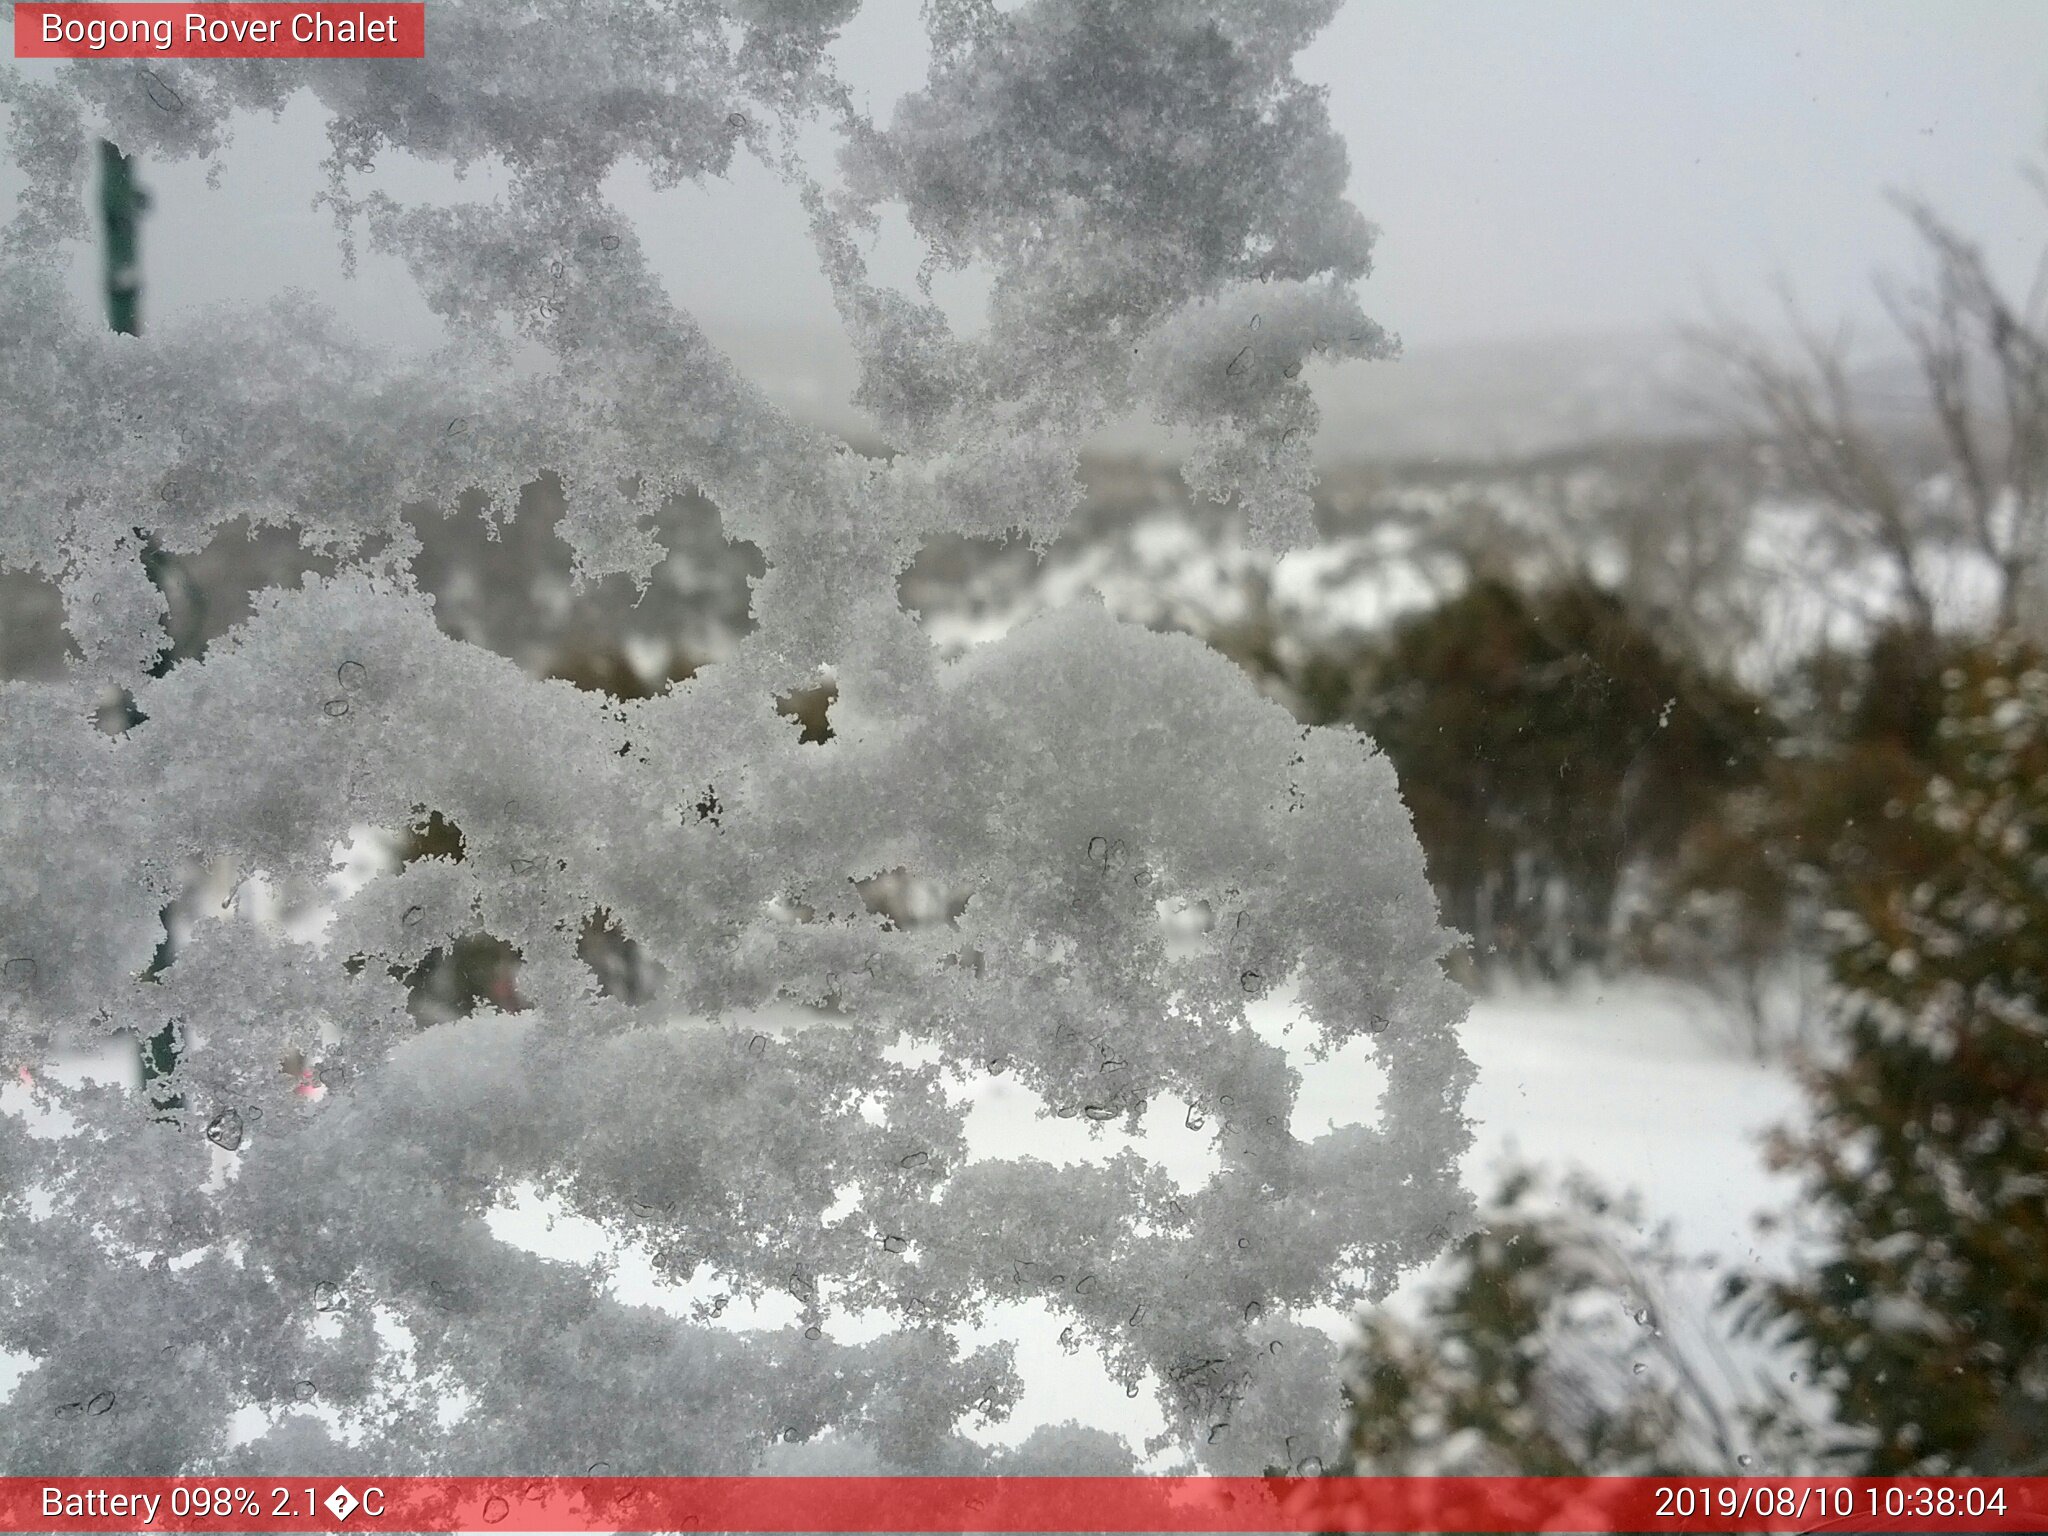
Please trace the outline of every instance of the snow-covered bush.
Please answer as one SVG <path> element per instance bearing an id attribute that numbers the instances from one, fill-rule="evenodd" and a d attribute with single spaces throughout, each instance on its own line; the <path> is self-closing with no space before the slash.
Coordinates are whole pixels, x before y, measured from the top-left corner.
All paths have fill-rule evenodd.
<path id="1" fill-rule="evenodd" d="M 1703 1264 L 1680 1258 L 1668 1227 L 1649 1231 L 1633 1198 L 1611 1196 L 1579 1174 L 1556 1180 L 1529 1166 L 1510 1165 L 1480 1213 L 1481 1230 L 1456 1246 L 1432 1282 L 1420 1317 L 1403 1317 L 1384 1307 L 1368 1318 L 1351 1360 L 1351 1436 L 1346 1466 L 1364 1474 L 1581 1476 L 1729 1472 L 1753 1465 L 1785 1470 L 1761 1451 L 1750 1422 L 1755 1405 L 1772 1399 L 1754 1360 L 1741 1360 L 1711 1298 L 1713 1280 Z"/>
<path id="2" fill-rule="evenodd" d="M 2041 1471 L 2048 1438 L 2048 1305 L 2039 1280 L 2048 1261 L 2048 918 L 2048 657 L 2008 635 L 1950 655 L 1940 677 L 1917 779 L 1887 811 L 1903 828 L 1870 845 L 1875 855 L 1844 865 L 1836 880 L 1837 1049 L 1806 1066 L 1813 1118 L 1774 1138 L 1773 1161 L 1800 1177 L 1805 1197 L 1795 1216 L 1815 1255 L 1808 1274 L 1737 1288 L 1751 1323 L 1806 1358 L 1809 1376 L 1835 1398 L 1834 1423 L 1808 1435 L 1821 1465 L 1886 1476 Z"/>
<path id="3" fill-rule="evenodd" d="M 1371 248 L 1321 98 L 1290 67 L 1335 0 L 928 2 L 931 78 L 885 125 L 858 113 L 828 50 L 852 3 L 437 3 L 425 62 L 76 65 L 54 80 L 8 77 L 11 149 L 25 178 L 0 273 L 1 566 L 57 581 L 76 654 L 63 681 L 0 683 L 0 1061 L 32 1067 L 65 1039 L 175 1029 L 176 1072 L 150 1096 L 38 1079 L 39 1115 L 0 1114 L 0 1345 L 33 1361 L 0 1415 L 0 1465 L 13 1472 L 295 1469 L 725 1472 L 759 1466 L 772 1445 L 839 1435 L 842 1467 L 1114 1469 L 1100 1436 L 1050 1433 L 999 1457 L 965 1433 L 1005 1413 L 1018 1387 L 1010 1347 L 961 1339 L 1000 1300 L 1038 1299 L 1209 1469 L 1250 1470 L 1335 1450 L 1337 1357 L 1309 1309 L 1382 1292 L 1464 1226 L 1461 1001 L 1393 770 L 1352 730 L 1303 730 L 1207 647 L 1073 607 L 945 664 L 898 602 L 897 577 L 933 535 L 1051 537 L 1078 499 L 1077 444 L 1112 416 L 1146 409 L 1192 432 L 1191 478 L 1275 542 L 1307 528 L 1312 362 L 1391 350 L 1350 294 Z M 238 122 L 310 92 L 330 115 L 332 206 L 347 235 L 402 257 L 450 331 L 428 363 L 393 364 L 298 300 L 138 338 L 109 335 L 65 298 L 66 242 L 84 233 L 83 152 L 96 132 L 145 157 L 214 156 Z M 661 497 L 700 494 L 765 561 L 749 633 L 726 658 L 649 699 L 579 689 L 445 634 L 414 578 L 411 508 L 487 491 L 502 509 L 543 471 L 560 477 L 578 580 L 644 579 L 666 556 L 648 515 Z M 776 410 L 667 298 L 605 179 L 634 162 L 663 186 L 718 175 L 743 154 L 776 167 L 803 206 L 894 457 L 868 459 Z M 185 861 L 318 880 L 352 831 L 439 816 L 463 849 L 370 878 L 312 943 L 230 914 L 199 923 L 161 973 L 146 976 Z M 140 552 L 190 553 L 230 521 L 292 529 L 325 573 L 272 592 L 200 657 L 157 670 L 165 607 Z M 524 1188 L 642 1244 L 661 1276 L 763 1303 L 759 1326 L 620 1303 L 602 1266 L 555 1262 L 498 1240 L 489 1213 Z M 1321 1048 L 1360 1039 L 1387 1074 L 1377 1122 L 1314 1133 L 1290 1118 L 1298 1074 L 1244 1006 L 1285 985 Z M 986 332 L 956 335 L 933 302 L 870 282 L 857 235 L 897 203 L 940 264 L 978 264 L 993 285 Z M 1095 1137 L 1092 1161 L 969 1158 L 964 1088 L 1003 1072 Z M 416 1018 L 405 978 L 473 935 L 516 950 L 518 1008 Z M 399 156 L 504 168 L 511 191 L 492 203 L 406 206 L 365 178 Z M 956 921 L 899 927 L 869 909 L 861 882 L 896 871 L 970 896 Z M 665 982 L 651 1001 L 604 988 L 578 949 L 597 913 Z M 795 132 L 822 119 L 844 136 L 843 181 L 814 180 Z M 830 681 L 830 741 L 806 741 L 776 702 Z M 1161 903 L 1207 904 L 1207 942 L 1189 957 L 1164 942 Z M 1178 1184 L 1147 1151 L 1170 1135 L 1207 1152 L 1203 1176 Z M 105 688 L 128 689 L 139 722 L 115 737 L 93 724 Z M 802 1006 L 803 1027 L 755 1029 L 748 1015 L 778 1002 Z"/>

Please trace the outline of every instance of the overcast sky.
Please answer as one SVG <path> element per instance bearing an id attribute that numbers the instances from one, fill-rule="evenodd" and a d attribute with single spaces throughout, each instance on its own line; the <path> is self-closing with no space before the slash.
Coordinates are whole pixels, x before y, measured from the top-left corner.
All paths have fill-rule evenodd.
<path id="1" fill-rule="evenodd" d="M 1702 315 L 1709 301 L 1760 315 L 1780 274 L 1817 314 L 1869 309 L 1871 269 L 1910 263 L 1913 247 L 1883 194 L 1895 186 L 1928 193 L 2019 276 L 2048 236 L 2048 209 L 2018 176 L 2021 163 L 2048 150 L 2048 4 L 2037 0 L 1807 0 L 1686 4 L 1612 0 L 1353 0 L 1301 61 L 1305 75 L 1329 87 L 1332 114 L 1351 147 L 1353 200 L 1384 229 L 1378 270 L 1365 289 L 1368 309 L 1420 349 L 1461 341 L 1583 332 L 1653 332 Z M 314 112 L 250 121 L 228 158 L 220 191 L 207 190 L 199 166 L 145 168 L 158 202 L 146 231 L 147 312 L 154 323 L 201 302 L 258 298 L 289 284 L 312 287 L 381 339 L 420 338 L 428 317 L 397 270 L 366 262 L 362 281 L 344 285 L 325 217 L 309 209 L 325 138 Z M 718 329 L 834 323 L 791 196 L 759 167 L 742 166 L 726 184 L 664 193 L 623 185 L 618 193 L 656 241 L 671 287 Z M 844 65 L 877 111 L 922 77 L 915 0 L 872 0 L 842 41 Z M 880 268 L 909 276 L 916 258 L 907 236 L 882 242 Z M 971 314 L 971 283 L 947 290 Z"/>

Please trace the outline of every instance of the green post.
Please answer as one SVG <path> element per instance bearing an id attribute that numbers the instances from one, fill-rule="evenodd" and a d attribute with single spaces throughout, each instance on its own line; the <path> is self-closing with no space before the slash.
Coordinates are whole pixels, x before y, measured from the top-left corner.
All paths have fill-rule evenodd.
<path id="1" fill-rule="evenodd" d="M 105 235 L 105 291 L 109 325 L 117 334 L 140 335 L 141 274 L 139 248 L 139 221 L 150 205 L 147 193 L 135 183 L 133 157 L 123 155 L 113 143 L 104 139 L 99 142 L 101 209 Z M 174 1027 L 169 1027 L 140 1044 L 141 1087 L 155 1101 L 158 1111 L 168 1113 L 182 1107 L 182 1099 L 153 1086 L 176 1070 L 177 1056 Z M 164 911 L 167 933 L 146 975 L 153 977 L 170 963 L 172 946 L 168 928 L 175 903 Z M 152 541 L 145 545 L 144 560 L 152 580 L 161 586 L 163 557 Z"/>
<path id="2" fill-rule="evenodd" d="M 135 183 L 132 157 L 124 156 L 112 142 L 102 139 L 99 144 L 101 176 L 101 205 L 105 231 L 105 283 L 109 324 L 118 334 L 140 335 L 140 298 L 141 284 L 138 235 L 141 216 L 149 206 L 148 195 Z"/>

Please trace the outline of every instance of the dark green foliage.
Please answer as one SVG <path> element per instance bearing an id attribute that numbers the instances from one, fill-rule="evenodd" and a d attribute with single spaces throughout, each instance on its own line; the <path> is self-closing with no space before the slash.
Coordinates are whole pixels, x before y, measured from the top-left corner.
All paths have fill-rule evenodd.
<path id="1" fill-rule="evenodd" d="M 486 1002 L 506 1014 L 524 1011 L 528 1005 L 519 995 L 516 982 L 523 956 L 512 944 L 487 934 L 472 934 L 459 937 L 451 946 L 434 948 L 417 966 L 398 976 L 409 988 L 407 1009 L 421 1024 L 434 1024 L 468 1016 Z"/>
<path id="2" fill-rule="evenodd" d="M 101 208 L 105 239 L 104 279 L 109 325 L 116 333 L 140 335 L 140 294 L 139 233 L 141 216 L 149 207 L 149 196 L 134 182 L 134 157 L 123 155 L 114 143 L 103 139 L 99 143 Z"/>
<path id="3" fill-rule="evenodd" d="M 397 866 L 403 868 L 421 859 L 436 858 L 459 862 L 465 858 L 465 842 L 460 828 L 445 818 L 438 810 L 430 811 L 424 807 L 415 807 L 416 819 L 406 828 L 404 840 L 397 850 Z"/>
<path id="4" fill-rule="evenodd" d="M 485 1004 L 509 1013 L 522 1012 L 528 1005 L 517 985 L 523 958 L 514 946 L 486 932 L 459 936 L 452 944 L 434 948 L 416 965 L 393 973 L 409 987 L 408 1010 L 423 1024 L 468 1016 Z M 578 936 L 577 953 L 594 974 L 600 993 L 635 1005 L 648 1001 L 659 989 L 663 977 L 610 911 L 598 907 L 585 920 Z M 395 866 L 401 869 L 422 859 L 436 858 L 462 862 L 468 854 L 462 830 L 437 812 L 418 807 L 395 850 Z M 622 671 L 591 672 L 622 683 L 628 674 Z"/>
<path id="5" fill-rule="evenodd" d="M 1557 972 L 1610 957 L 1623 878 L 1671 860 L 1688 828 L 1712 812 L 1730 790 L 1756 778 L 1770 735 L 1759 703 L 1670 652 L 1613 595 L 1582 581 L 1527 595 L 1501 582 L 1483 582 L 1396 630 L 1350 714 L 1393 759 L 1449 921 L 1473 936 L 1482 961 L 1494 957 Z M 1326 670 L 1308 676 L 1318 700 L 1337 701 L 1343 681 Z"/>
<path id="6" fill-rule="evenodd" d="M 1458 1250 L 1419 1330 L 1380 1315 L 1365 1330 L 1353 1421 L 1361 1471 L 1621 1472 L 1726 1468 L 1736 1434 L 1768 1467 L 1870 1475 L 2048 1472 L 2048 947 L 2048 660 L 2016 642 L 1917 650 L 1886 638 L 1862 664 L 1847 667 L 1814 747 L 1802 813 L 1821 831 L 1821 805 L 1876 806 L 1870 825 L 1838 824 L 1824 846 L 1841 856 L 1831 869 L 1814 864 L 1833 935 L 1838 1039 L 1803 1072 L 1811 1108 L 1802 1126 L 1772 1138 L 1773 1164 L 1802 1175 L 1805 1260 L 1790 1282 L 1734 1273 L 1721 1284 L 1727 1325 L 1766 1336 L 1833 1405 L 1817 1423 L 1771 1380 L 1739 1384 L 1740 1432 L 1730 1431 L 1676 1350 L 1667 1391 L 1653 1379 L 1589 1415 L 1596 1393 L 1558 1389 L 1556 1360 L 1567 1351 L 1580 1380 L 1616 1379 L 1643 1346 L 1579 1327 L 1573 1301 L 1612 1286 L 1621 1244 L 1588 1218 L 1599 1198 L 1581 1190 L 1562 1211 L 1529 1214 L 1527 1179 L 1511 1179 L 1483 1233 Z M 1636 1254 L 1636 1284 L 1670 1272 L 1669 1255 Z"/>
<path id="7" fill-rule="evenodd" d="M 1940 674 L 1966 647 L 1901 626 L 1883 630 L 1861 651 L 1823 651 L 1785 681 L 1779 703 L 1782 736 L 1759 776 L 1693 822 L 1636 921 L 1632 949 L 1653 966 L 1707 980 L 1725 995 L 1747 1003 L 1759 1050 L 1772 1044 L 1760 990 L 1792 954 L 1823 956 L 1831 946 L 1826 917 L 1842 903 L 1845 880 L 1902 880 L 1938 864 L 1943 856 L 1901 812 L 1922 783 L 1941 708 Z M 1811 1033 L 1814 1017 L 1778 1022 L 1776 1029 Z"/>
<path id="8" fill-rule="evenodd" d="M 515 984 L 521 957 L 513 946 L 493 936 L 480 933 L 458 937 L 451 946 L 433 948 L 416 967 L 398 974 L 409 988 L 408 1009 L 422 1023 L 436 1023 L 471 1014 L 479 1005 L 487 1002 L 509 1013 L 524 1009 Z M 396 851 L 399 869 L 423 859 L 445 859 L 461 863 L 466 857 L 466 843 L 460 828 L 437 812 L 416 806 L 416 818 L 405 830 L 404 839 Z"/>
<path id="9" fill-rule="evenodd" d="M 608 909 L 599 907 L 585 920 L 578 940 L 577 953 L 597 978 L 600 995 L 615 997 L 628 1004 L 645 1003 L 660 990 L 663 969 L 647 957 L 641 945 L 626 935 L 621 924 Z"/>
<path id="10" fill-rule="evenodd" d="M 2006 642 L 1978 649 L 1943 670 L 1917 788 L 1888 814 L 1906 830 L 1883 844 L 1909 856 L 1852 863 L 1835 883 L 1843 937 L 1834 965 L 1843 993 L 1841 1050 L 1807 1071 L 1814 1120 L 1774 1142 L 1774 1161 L 1801 1173 L 1828 1252 L 1817 1275 L 1743 1297 L 1753 1324 L 1780 1327 L 1808 1354 L 1856 1442 L 1822 1448 L 1869 1474 L 2048 1471 L 2048 1064 L 2048 667 L 2039 654 Z"/>
<path id="11" fill-rule="evenodd" d="M 1723 993 L 1749 1002 L 1760 1049 L 1767 1044 L 1758 988 L 1792 954 L 1824 956 L 1834 948 L 1833 918 L 1863 885 L 1909 884 L 1940 872 L 1951 852 L 1906 810 L 1920 792 L 1933 763 L 1944 705 L 1943 674 L 1976 654 L 1971 643 L 1900 625 L 1883 630 L 1861 651 L 1825 651 L 1811 659 L 1786 683 L 1779 707 L 1784 733 L 1758 780 L 1725 797 L 1713 813 L 1694 822 L 1637 921 L 1633 949 L 1653 966 L 1714 981 Z M 1803 1038 L 1811 1033 L 1821 1010 L 1809 1009 L 1807 1019 L 1791 1021 Z"/>
<path id="12" fill-rule="evenodd" d="M 778 698 L 775 706 L 777 714 L 795 721 L 799 726 L 799 741 L 804 744 L 821 745 L 832 740 L 834 732 L 829 720 L 829 710 L 838 698 L 836 685 L 828 681 L 798 689 Z"/>

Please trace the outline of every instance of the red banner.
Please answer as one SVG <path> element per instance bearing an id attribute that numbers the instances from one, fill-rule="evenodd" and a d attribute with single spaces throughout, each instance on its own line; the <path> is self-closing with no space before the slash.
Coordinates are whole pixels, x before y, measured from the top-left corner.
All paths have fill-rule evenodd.
<path id="1" fill-rule="evenodd" d="M 15 4 L 14 9 L 15 58 L 95 59 L 262 58 L 425 58 L 425 7 L 423 3 L 381 3 L 197 3 Z"/>
<path id="2" fill-rule="evenodd" d="M 1593 1478 L 825 1477 L 637 1478 L 9 1478 L 0 1478 L 0 1532 L 576 1532 L 1024 1532 L 2048 1532 L 2048 1479 Z"/>

